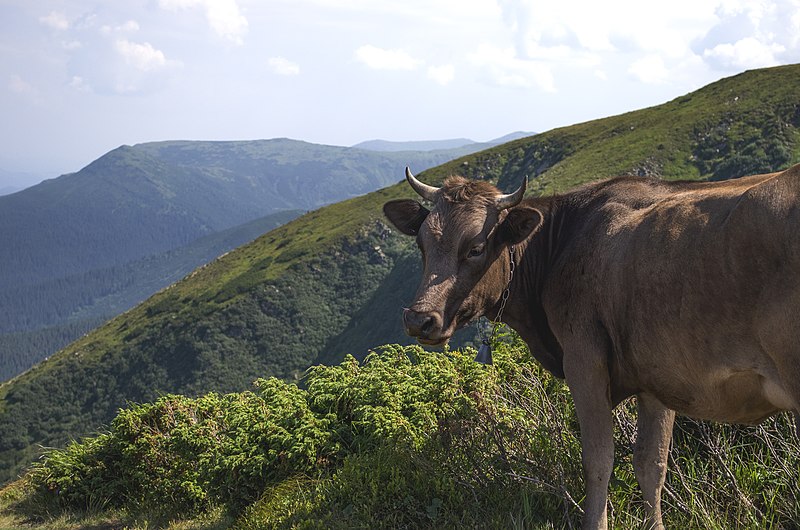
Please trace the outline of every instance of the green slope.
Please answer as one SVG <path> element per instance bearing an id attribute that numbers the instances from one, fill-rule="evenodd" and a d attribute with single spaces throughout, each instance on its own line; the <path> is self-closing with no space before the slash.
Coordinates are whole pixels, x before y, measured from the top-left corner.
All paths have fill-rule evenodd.
<path id="1" fill-rule="evenodd" d="M 0 464 L 6 479 L 37 454 L 36 444 L 61 445 L 67 439 L 96 429 L 129 400 L 150 400 L 167 391 L 194 395 L 211 390 L 224 391 L 243 389 L 256 377 L 274 375 L 292 380 L 315 360 L 333 362 L 347 352 L 362 355 L 367 347 L 402 339 L 398 315 L 403 301 L 409 300 L 417 279 L 415 256 L 409 241 L 388 229 L 381 218 L 381 205 L 388 199 L 411 195 L 403 183 L 311 212 L 202 268 L 0 388 Z M 560 129 L 519 140 L 450 162 L 425 172 L 423 179 L 433 183 L 452 173 L 497 180 L 504 189 L 514 188 L 527 173 L 533 193 L 552 193 L 592 179 L 619 174 L 644 174 L 673 178 L 725 178 L 783 168 L 800 159 L 800 66 L 791 66 L 748 72 L 716 83 L 664 105 Z"/>

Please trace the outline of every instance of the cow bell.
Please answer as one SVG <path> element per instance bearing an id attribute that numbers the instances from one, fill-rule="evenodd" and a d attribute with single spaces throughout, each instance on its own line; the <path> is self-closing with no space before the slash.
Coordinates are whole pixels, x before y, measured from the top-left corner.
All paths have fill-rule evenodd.
<path id="1" fill-rule="evenodd" d="M 490 343 L 487 339 L 483 339 L 481 345 L 475 358 L 475 362 L 477 362 L 486 365 L 493 365 L 492 356 L 492 352 Z"/>

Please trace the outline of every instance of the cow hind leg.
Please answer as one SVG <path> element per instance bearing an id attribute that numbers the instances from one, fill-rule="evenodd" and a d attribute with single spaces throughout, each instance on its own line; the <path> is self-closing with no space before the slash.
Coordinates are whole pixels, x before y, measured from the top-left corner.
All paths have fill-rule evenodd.
<path id="1" fill-rule="evenodd" d="M 634 451 L 633 460 L 634 470 L 644 498 L 648 522 L 647 528 L 663 530 L 661 507 L 661 494 L 666 475 L 668 454 L 675 416 L 675 412 L 666 407 L 654 397 L 649 394 L 644 393 L 637 396 L 638 405 L 637 437 Z"/>

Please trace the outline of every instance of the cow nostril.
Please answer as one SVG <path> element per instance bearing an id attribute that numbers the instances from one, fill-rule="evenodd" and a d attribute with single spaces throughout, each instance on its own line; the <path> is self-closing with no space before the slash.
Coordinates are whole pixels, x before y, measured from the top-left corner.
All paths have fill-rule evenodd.
<path id="1" fill-rule="evenodd" d="M 423 335 L 428 335 L 434 326 L 435 322 L 435 318 L 429 315 L 425 319 L 421 325 L 420 330 Z"/>
<path id="2" fill-rule="evenodd" d="M 418 312 L 410 309 L 404 310 L 403 318 L 407 334 L 416 337 L 426 338 L 436 334 L 441 324 L 441 319 L 436 312 Z"/>

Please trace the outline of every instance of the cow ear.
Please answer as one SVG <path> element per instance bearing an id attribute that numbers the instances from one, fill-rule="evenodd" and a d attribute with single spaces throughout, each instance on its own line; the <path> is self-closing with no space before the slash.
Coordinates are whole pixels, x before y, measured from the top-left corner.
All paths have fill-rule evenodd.
<path id="1" fill-rule="evenodd" d="M 512 245 L 517 244 L 534 234 L 540 229 L 543 223 L 543 214 L 537 209 L 531 206 L 519 206 L 510 210 L 498 228 L 498 236 L 502 244 Z"/>
<path id="2" fill-rule="evenodd" d="M 401 232 L 407 235 L 416 235 L 425 219 L 430 212 L 418 202 L 409 199 L 397 200 L 390 201 L 384 204 L 383 209 L 385 215 L 392 224 Z"/>

